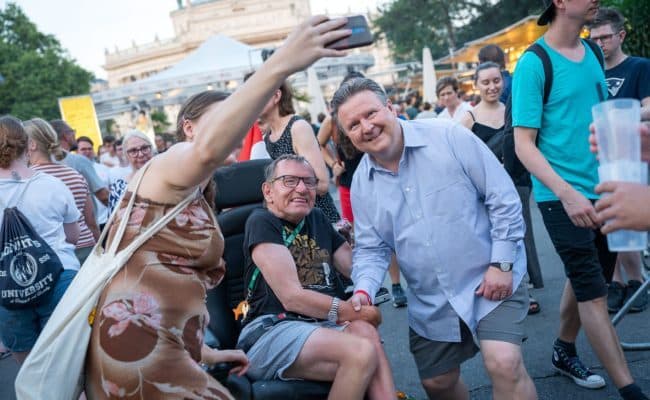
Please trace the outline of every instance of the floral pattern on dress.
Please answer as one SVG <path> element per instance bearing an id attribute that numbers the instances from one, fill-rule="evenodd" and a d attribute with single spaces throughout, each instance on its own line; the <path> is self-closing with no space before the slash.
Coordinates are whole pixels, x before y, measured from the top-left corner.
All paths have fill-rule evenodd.
<path id="1" fill-rule="evenodd" d="M 109 328 L 108 333 L 111 338 L 120 335 L 126 330 L 131 322 L 139 326 L 146 325 L 154 329 L 160 329 L 161 315 L 159 311 L 159 306 L 155 298 L 149 294 L 145 293 L 136 293 L 132 299 L 126 299 L 108 304 L 101 310 L 104 317 L 110 318 L 118 322 Z"/>
<path id="2" fill-rule="evenodd" d="M 209 319 L 205 303 L 207 287 L 223 278 L 225 268 L 222 258 L 224 242 L 215 219 L 205 199 L 199 197 L 188 205 L 180 214 L 138 248 L 103 290 L 97 305 L 98 316 L 93 325 L 86 363 L 86 393 L 89 399 L 145 399 L 149 400 L 214 399 L 233 400 L 228 390 L 199 366 L 204 330 Z M 119 203 L 115 222 L 110 228 L 107 246 L 110 247 L 121 220 L 128 218 L 127 230 L 118 246 L 118 251 L 126 247 L 138 235 L 172 209 L 174 205 L 157 203 L 137 196 L 131 215 L 125 215 L 124 210 L 133 193 L 126 192 Z"/>

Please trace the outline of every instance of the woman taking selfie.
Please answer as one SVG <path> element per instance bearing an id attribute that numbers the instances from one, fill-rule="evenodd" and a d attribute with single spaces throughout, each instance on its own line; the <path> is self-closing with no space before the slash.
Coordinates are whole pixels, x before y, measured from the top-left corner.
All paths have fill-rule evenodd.
<path id="1" fill-rule="evenodd" d="M 110 246 L 120 219 L 129 217 L 129 225 L 117 249 L 123 248 L 145 228 L 158 220 L 185 199 L 190 199 L 189 205 L 161 230 L 141 246 L 102 292 L 96 309 L 86 367 L 86 393 L 90 399 L 104 399 L 113 396 L 137 396 L 148 399 L 169 398 L 232 399 L 231 393 L 199 366 L 199 362 L 210 364 L 224 360 L 223 353 L 203 346 L 203 333 L 209 319 L 205 303 L 207 288 L 219 284 L 226 268 L 222 259 L 224 242 L 213 213 L 201 192 L 211 179 L 215 170 L 241 142 L 244 136 L 269 100 L 289 75 L 305 68 L 320 58 L 342 56 L 343 52 L 326 48 L 325 44 L 350 34 L 349 30 L 339 29 L 346 20 L 331 20 L 319 15 L 299 26 L 253 76 L 223 102 L 211 105 L 197 119 L 185 118 L 182 122 L 182 129 L 188 140 L 177 144 L 151 160 L 130 182 L 118 208 L 123 211 L 132 195 L 136 197 L 131 215 L 118 212 L 116 223 L 111 228 L 108 241 Z M 242 374 L 247 370 L 247 360 L 236 359 L 238 366 L 234 372 Z M 136 191 L 135 184 L 142 173 L 144 177 Z"/>

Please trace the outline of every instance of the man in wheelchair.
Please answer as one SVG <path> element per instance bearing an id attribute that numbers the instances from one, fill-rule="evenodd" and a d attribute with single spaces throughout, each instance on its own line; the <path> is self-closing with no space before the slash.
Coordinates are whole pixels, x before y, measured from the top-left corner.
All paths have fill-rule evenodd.
<path id="1" fill-rule="evenodd" d="M 249 377 L 254 380 L 268 379 L 333 381 L 329 399 L 386 399 L 395 398 L 395 388 L 389 364 L 376 329 L 381 321 L 379 310 L 373 306 L 364 306 L 355 311 L 350 303 L 339 299 L 341 295 L 334 268 L 349 278 L 352 266 L 351 247 L 326 219 L 320 210 L 314 208 L 317 180 L 313 169 L 303 157 L 287 155 L 274 160 L 267 168 L 262 188 L 266 208 L 253 211 L 246 224 L 244 252 L 246 262 L 247 312 L 237 347 L 242 348 L 250 359 Z"/>

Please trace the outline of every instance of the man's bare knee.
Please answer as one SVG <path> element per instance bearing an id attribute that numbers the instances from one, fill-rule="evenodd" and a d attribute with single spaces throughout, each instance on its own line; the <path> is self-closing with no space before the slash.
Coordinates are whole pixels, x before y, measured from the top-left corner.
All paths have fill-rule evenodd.
<path id="1" fill-rule="evenodd" d="M 377 329 L 371 324 L 365 321 L 359 320 L 355 320 L 357 321 L 352 321 L 346 330 L 349 333 L 356 336 L 365 338 L 373 342 L 380 342 L 380 338 Z"/>
<path id="2" fill-rule="evenodd" d="M 449 391 L 454 389 L 459 380 L 460 374 L 460 369 L 458 368 L 444 374 L 422 380 L 421 382 L 426 392 L 430 395 L 436 395 L 443 394 Z"/>
<path id="3" fill-rule="evenodd" d="M 521 377 L 523 369 L 523 361 L 520 352 L 513 349 L 512 350 L 500 349 L 500 351 L 495 351 L 487 353 L 483 352 L 483 357 L 486 369 L 492 378 L 501 380 L 516 381 Z"/>

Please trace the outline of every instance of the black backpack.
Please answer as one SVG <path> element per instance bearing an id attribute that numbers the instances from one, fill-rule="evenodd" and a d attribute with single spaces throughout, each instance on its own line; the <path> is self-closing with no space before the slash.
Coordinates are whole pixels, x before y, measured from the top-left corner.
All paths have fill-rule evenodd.
<path id="1" fill-rule="evenodd" d="M 516 186 L 531 186 L 530 175 L 526 169 L 515 154 L 514 141 L 514 129 L 512 125 L 512 93 L 506 103 L 504 122 L 502 153 L 504 167 L 512 179 Z M 524 51 L 534 53 L 542 62 L 544 73 L 543 105 L 547 104 L 553 84 L 553 68 L 551 60 L 546 50 L 539 43 L 534 43 Z M 588 39 L 582 39 L 597 57 L 599 63 L 604 70 L 605 66 L 604 57 L 600 48 L 596 43 Z"/>
<path id="2" fill-rule="evenodd" d="M 24 214 L 15 206 L 11 207 L 7 204 L 4 212 L 2 225 L 0 232 L 0 304 L 7 309 L 19 309 L 31 307 L 41 304 L 49 299 L 63 269 L 62 264 L 56 253 L 38 234 Z M 18 196 L 18 204 L 30 183 L 34 180 L 35 175 L 26 184 Z"/>

